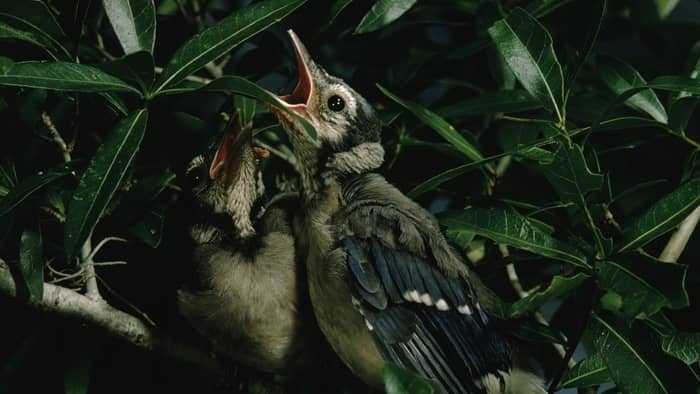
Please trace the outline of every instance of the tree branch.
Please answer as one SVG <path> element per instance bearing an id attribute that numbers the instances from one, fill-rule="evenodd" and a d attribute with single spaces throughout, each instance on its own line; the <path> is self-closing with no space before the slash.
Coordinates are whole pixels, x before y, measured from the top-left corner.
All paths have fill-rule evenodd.
<path id="1" fill-rule="evenodd" d="M 151 327 L 135 317 L 119 310 L 103 302 L 95 301 L 70 289 L 44 282 L 43 300 L 30 299 L 25 304 L 34 309 L 76 319 L 99 328 L 109 335 L 124 341 L 144 350 L 157 352 L 178 360 L 200 366 L 203 370 L 210 371 L 216 374 L 223 374 L 224 368 L 209 351 L 181 341 Z M 16 287 L 12 275 L 4 262 L 0 258 L 0 293 L 12 298 L 16 298 Z"/>
<path id="2" fill-rule="evenodd" d="M 690 213 L 681 223 L 675 233 L 671 237 L 659 257 L 659 260 L 665 262 L 673 263 L 677 262 L 680 256 L 685 248 L 697 225 L 700 218 L 700 205 L 695 210 Z"/>

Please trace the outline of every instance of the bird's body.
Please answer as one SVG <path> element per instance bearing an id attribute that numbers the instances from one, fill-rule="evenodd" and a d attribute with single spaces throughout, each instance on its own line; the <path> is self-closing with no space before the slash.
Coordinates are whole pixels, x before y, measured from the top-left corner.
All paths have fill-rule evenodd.
<path id="1" fill-rule="evenodd" d="M 300 69 L 300 81 L 292 95 L 280 97 L 280 103 L 315 126 L 320 144 L 310 141 L 304 129 L 288 112 L 274 110 L 290 138 L 297 157 L 302 187 L 302 212 L 295 221 L 296 244 L 299 257 L 306 264 L 311 302 L 320 328 L 335 351 L 358 377 L 375 388 L 383 387 L 382 368 L 388 360 L 430 379 L 438 393 L 486 393 L 535 394 L 544 392 L 538 379 L 517 369 L 513 362 L 510 343 L 493 327 L 493 322 L 480 305 L 474 285 L 478 281 L 443 236 L 434 217 L 374 172 L 382 164 L 384 152 L 379 141 L 379 120 L 371 106 L 340 79 L 331 76 L 313 62 L 296 36 L 291 33 Z"/>
<path id="2" fill-rule="evenodd" d="M 269 205 L 260 219 L 256 218 L 256 208 L 263 193 L 249 134 L 242 136 L 239 130 L 234 136 L 224 139 L 211 164 L 208 158 L 195 158 L 189 172 L 199 179 L 193 186 L 194 219 L 190 231 L 195 244 L 192 257 L 194 264 L 194 285 L 178 292 L 178 306 L 181 313 L 196 330 L 210 341 L 215 351 L 235 361 L 265 372 L 288 373 L 304 366 L 310 359 L 310 342 L 315 326 L 307 306 L 302 268 L 295 264 L 294 241 L 290 224 L 292 214 L 298 207 L 298 200 L 294 196 L 278 199 Z"/>

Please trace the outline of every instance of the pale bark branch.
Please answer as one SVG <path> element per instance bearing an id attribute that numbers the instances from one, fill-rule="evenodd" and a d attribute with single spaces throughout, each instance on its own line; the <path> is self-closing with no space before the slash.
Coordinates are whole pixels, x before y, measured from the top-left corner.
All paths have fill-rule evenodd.
<path id="1" fill-rule="evenodd" d="M 700 205 L 683 220 L 674 234 L 670 238 L 658 259 L 661 261 L 672 263 L 676 263 L 684 250 L 700 219 Z"/>
<path id="2" fill-rule="evenodd" d="M 205 370 L 217 374 L 223 374 L 223 368 L 210 351 L 184 342 L 157 330 L 135 317 L 119 310 L 104 302 L 94 301 L 87 297 L 72 290 L 44 282 L 43 300 L 30 299 L 25 302 L 27 306 L 37 310 L 75 319 L 95 326 L 111 336 L 124 341 L 144 350 L 156 352 L 187 363 L 195 364 Z M 11 274 L 4 263 L 0 259 L 0 293 L 12 298 L 16 298 L 16 286 Z"/>

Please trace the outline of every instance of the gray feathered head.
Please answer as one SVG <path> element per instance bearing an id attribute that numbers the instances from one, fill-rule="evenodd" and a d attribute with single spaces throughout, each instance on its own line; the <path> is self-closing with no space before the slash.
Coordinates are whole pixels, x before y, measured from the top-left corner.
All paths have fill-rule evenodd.
<path id="1" fill-rule="evenodd" d="M 207 216 L 198 219 L 203 228 L 194 228 L 192 235 L 196 238 L 202 238 L 207 232 L 214 231 L 217 223 L 222 228 L 230 227 L 234 237 L 245 238 L 254 234 L 252 223 L 256 214 L 253 210 L 255 203 L 264 195 L 264 186 L 258 166 L 258 158 L 268 156 L 268 152 L 253 145 L 252 127 L 241 127 L 237 113 L 225 131 L 219 143 L 206 154 L 195 157 L 190 163 L 186 172 L 186 188 L 193 198 L 200 216 Z M 231 226 L 220 225 L 228 221 Z M 203 233 L 198 235 L 194 232 Z"/>
<path id="2" fill-rule="evenodd" d="M 378 168 L 383 160 L 383 150 L 380 144 L 381 122 L 372 106 L 359 94 L 341 79 L 331 75 L 313 61 L 305 47 L 293 31 L 289 31 L 297 61 L 299 77 L 297 85 L 291 94 L 277 97 L 280 104 L 307 121 L 316 129 L 319 145 L 313 142 L 297 118 L 277 108 L 272 107 L 273 112 L 289 135 L 299 160 L 306 161 L 312 152 L 326 155 L 326 163 L 313 163 L 341 173 L 345 172 L 356 173 Z M 324 168 L 318 168 L 319 172 L 325 172 Z M 310 163 L 299 163 L 304 166 Z"/>

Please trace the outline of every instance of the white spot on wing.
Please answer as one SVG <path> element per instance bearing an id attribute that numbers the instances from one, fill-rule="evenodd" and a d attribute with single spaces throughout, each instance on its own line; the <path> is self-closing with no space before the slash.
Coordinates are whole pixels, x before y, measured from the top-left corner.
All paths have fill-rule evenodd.
<path id="1" fill-rule="evenodd" d="M 365 320 L 366 325 L 369 330 L 372 331 L 373 331 L 373 327 L 371 323 L 367 320 Z"/>
<path id="2" fill-rule="evenodd" d="M 465 304 L 458 307 L 457 309 L 459 313 L 467 315 L 471 315 L 472 313 L 472 311 L 469 305 Z"/>
<path id="3" fill-rule="evenodd" d="M 439 299 L 436 303 L 435 305 L 437 309 L 441 311 L 445 311 L 449 310 L 449 307 L 447 303 L 444 299 Z"/>
<path id="4" fill-rule="evenodd" d="M 428 306 L 431 306 L 433 303 L 431 296 L 427 293 L 421 295 L 421 302 Z"/>

